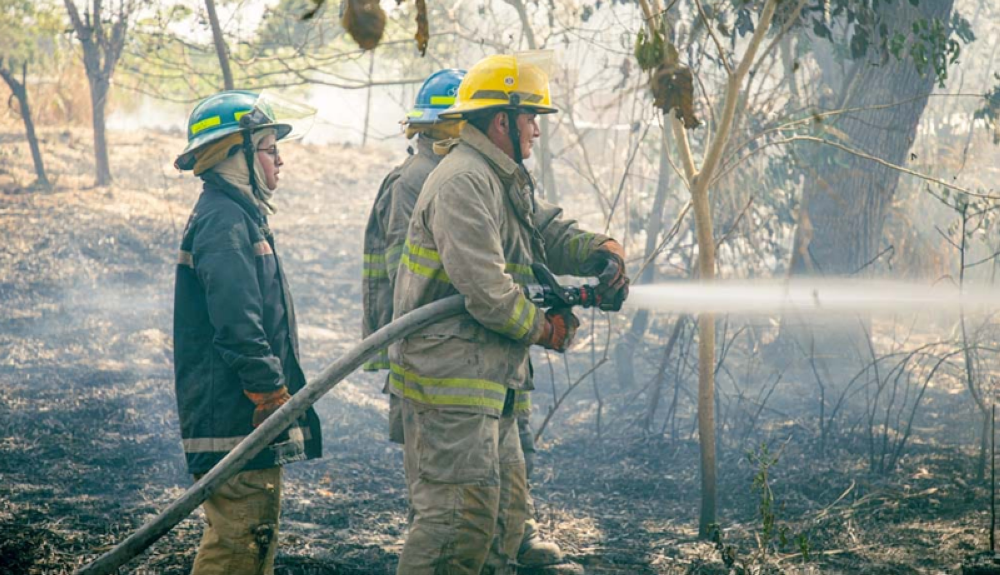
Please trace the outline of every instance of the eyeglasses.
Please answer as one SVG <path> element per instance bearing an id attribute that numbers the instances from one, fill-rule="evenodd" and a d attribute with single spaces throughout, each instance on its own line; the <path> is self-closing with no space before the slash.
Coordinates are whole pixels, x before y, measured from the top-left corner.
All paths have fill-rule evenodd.
<path id="1" fill-rule="evenodd" d="M 257 152 L 263 152 L 275 158 L 279 156 L 278 147 L 275 145 L 268 148 L 257 148 Z"/>

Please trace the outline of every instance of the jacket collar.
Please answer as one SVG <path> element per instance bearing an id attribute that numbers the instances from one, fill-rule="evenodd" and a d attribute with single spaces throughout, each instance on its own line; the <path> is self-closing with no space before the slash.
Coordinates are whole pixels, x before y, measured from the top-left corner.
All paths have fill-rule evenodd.
<path id="1" fill-rule="evenodd" d="M 443 157 L 435 152 L 435 148 L 439 141 L 426 137 L 422 135 L 418 135 L 416 139 L 416 144 L 417 154 L 437 164 Z"/>
<path id="2" fill-rule="evenodd" d="M 505 182 L 507 196 L 515 208 L 515 212 L 532 234 L 532 240 L 536 255 L 541 260 L 545 260 L 545 246 L 544 241 L 534 224 L 534 215 L 535 208 L 530 175 L 486 137 L 481 131 L 467 123 L 462 127 L 459 140 L 471 147 L 485 157 L 494 168 L 501 180 Z M 449 149 L 458 143 L 451 139 L 447 144 L 439 145 L 443 150 L 446 146 Z"/>
<path id="3" fill-rule="evenodd" d="M 497 170 L 499 175 L 507 180 L 512 179 L 518 170 L 518 165 L 486 136 L 476 128 L 467 123 L 462 128 L 460 132 L 460 139 L 485 157 Z"/>
<path id="4" fill-rule="evenodd" d="M 230 199 L 236 203 L 256 221 L 266 226 L 267 222 L 266 216 L 262 213 L 258 207 L 248 200 L 242 192 L 222 177 L 211 170 L 204 173 L 200 176 L 204 182 L 203 191 L 213 190 L 218 191 L 224 194 Z"/>

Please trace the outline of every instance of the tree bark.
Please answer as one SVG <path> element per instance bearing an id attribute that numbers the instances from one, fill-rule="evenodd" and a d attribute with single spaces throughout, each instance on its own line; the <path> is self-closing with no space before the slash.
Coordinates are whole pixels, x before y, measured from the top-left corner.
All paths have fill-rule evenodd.
<path id="1" fill-rule="evenodd" d="M 112 180 L 106 136 L 106 121 L 105 117 L 107 97 L 109 89 L 108 84 L 100 78 L 93 78 L 90 83 L 90 87 L 92 107 L 92 120 L 95 154 L 95 167 L 96 173 L 95 186 L 100 187 L 109 186 Z"/>
<path id="2" fill-rule="evenodd" d="M 816 182 L 805 189 L 799 225 L 796 231 L 791 267 L 791 274 L 848 275 L 862 271 L 879 254 L 884 222 L 899 182 L 899 172 L 858 157 L 833 150 L 821 150 L 816 155 L 819 164 L 806 180 Z M 840 106 L 844 108 L 862 108 L 910 100 L 914 101 L 877 110 L 865 110 L 842 115 L 834 123 L 844 144 L 897 165 L 905 165 L 923 111 L 934 85 L 933 73 L 921 75 L 912 61 L 891 59 L 878 65 L 870 61 L 856 63 L 857 71 L 848 75 L 834 92 L 842 95 Z M 937 18 L 947 22 L 955 0 L 940 0 L 932 2 L 922 1 L 917 8 L 906 2 L 886 3 L 885 18 L 901 30 L 909 30 L 918 18 Z M 823 76 L 837 76 L 836 70 Z M 831 62 L 825 66 L 840 66 Z"/>
<path id="3" fill-rule="evenodd" d="M 234 90 L 234 83 L 229 60 L 228 49 L 225 42 L 215 5 L 215 0 L 205 0 L 206 7 L 212 31 L 214 44 L 219 61 L 223 76 L 224 90 Z"/>
<path id="4" fill-rule="evenodd" d="M 30 109 L 26 84 L 27 66 L 25 62 L 22 66 L 22 76 L 20 81 L 8 70 L 0 64 L 0 75 L 7 84 L 19 102 L 20 112 L 25 128 L 26 136 L 30 149 L 36 174 L 36 187 L 47 190 L 52 188 L 46 175 L 43 160 Z"/>

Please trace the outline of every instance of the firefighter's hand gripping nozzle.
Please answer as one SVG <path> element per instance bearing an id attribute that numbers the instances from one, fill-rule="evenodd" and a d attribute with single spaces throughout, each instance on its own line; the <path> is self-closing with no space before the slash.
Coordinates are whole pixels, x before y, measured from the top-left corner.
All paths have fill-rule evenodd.
<path id="1" fill-rule="evenodd" d="M 524 286 L 525 294 L 531 302 L 543 308 L 552 308 L 556 309 L 577 307 L 588 308 L 599 306 L 601 302 L 596 292 L 596 286 L 591 285 L 573 286 L 564 286 L 560 285 L 554 275 L 543 263 L 533 263 L 531 268 L 538 283 Z"/>

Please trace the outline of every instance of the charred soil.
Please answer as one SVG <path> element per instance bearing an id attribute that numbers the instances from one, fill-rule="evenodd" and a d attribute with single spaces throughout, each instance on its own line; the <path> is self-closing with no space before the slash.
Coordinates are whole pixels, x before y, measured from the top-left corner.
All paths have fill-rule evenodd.
<path id="1" fill-rule="evenodd" d="M 87 132 L 43 132 L 54 192 L 24 189 L 31 180 L 25 143 L 14 133 L 0 134 L 17 151 L 0 170 L 0 221 L 5 239 L 0 255 L 0 572 L 11 575 L 70 572 L 121 540 L 192 484 L 183 463 L 173 394 L 171 324 L 174 264 L 181 229 L 200 188 L 194 178 L 179 176 L 170 166 L 182 137 L 159 133 L 112 134 L 113 186 L 93 189 Z M 903 574 L 954 572 L 964 556 L 984 546 L 988 521 L 988 490 L 974 478 L 972 451 L 928 440 L 913 443 L 895 470 L 883 475 L 869 473 L 858 432 L 846 430 L 820 454 L 817 437 L 790 416 L 767 431 L 774 444 L 792 436 L 770 476 L 778 525 L 805 535 L 808 545 L 776 544 L 763 554 L 760 496 L 752 487 L 757 468 L 747 460 L 745 445 L 723 442 L 720 449 L 720 543 L 698 542 L 696 524 L 699 500 L 698 450 L 693 430 L 643 435 L 623 423 L 641 417 L 642 406 L 630 403 L 637 390 L 619 390 L 609 365 L 598 372 L 607 405 L 605 433 L 595 437 L 591 391 L 578 390 L 546 431 L 533 481 L 543 530 L 591 574 L 726 573 L 745 562 L 759 572 Z M 355 373 L 317 405 L 324 426 L 325 458 L 287 468 L 278 571 L 281 575 L 393 573 L 405 534 L 406 499 L 400 450 L 385 440 L 385 404 L 380 377 Z M 296 301 L 307 371 L 314 374 L 359 340 L 361 241 L 368 210 L 382 176 L 403 157 L 403 149 L 289 146 L 273 227 Z M 188 574 L 204 521 L 198 511 L 126 568 L 133 574 Z M 927 404 L 949 425 L 979 426 L 956 401 Z M 540 369 L 536 424 L 548 409 L 546 368 Z"/>

